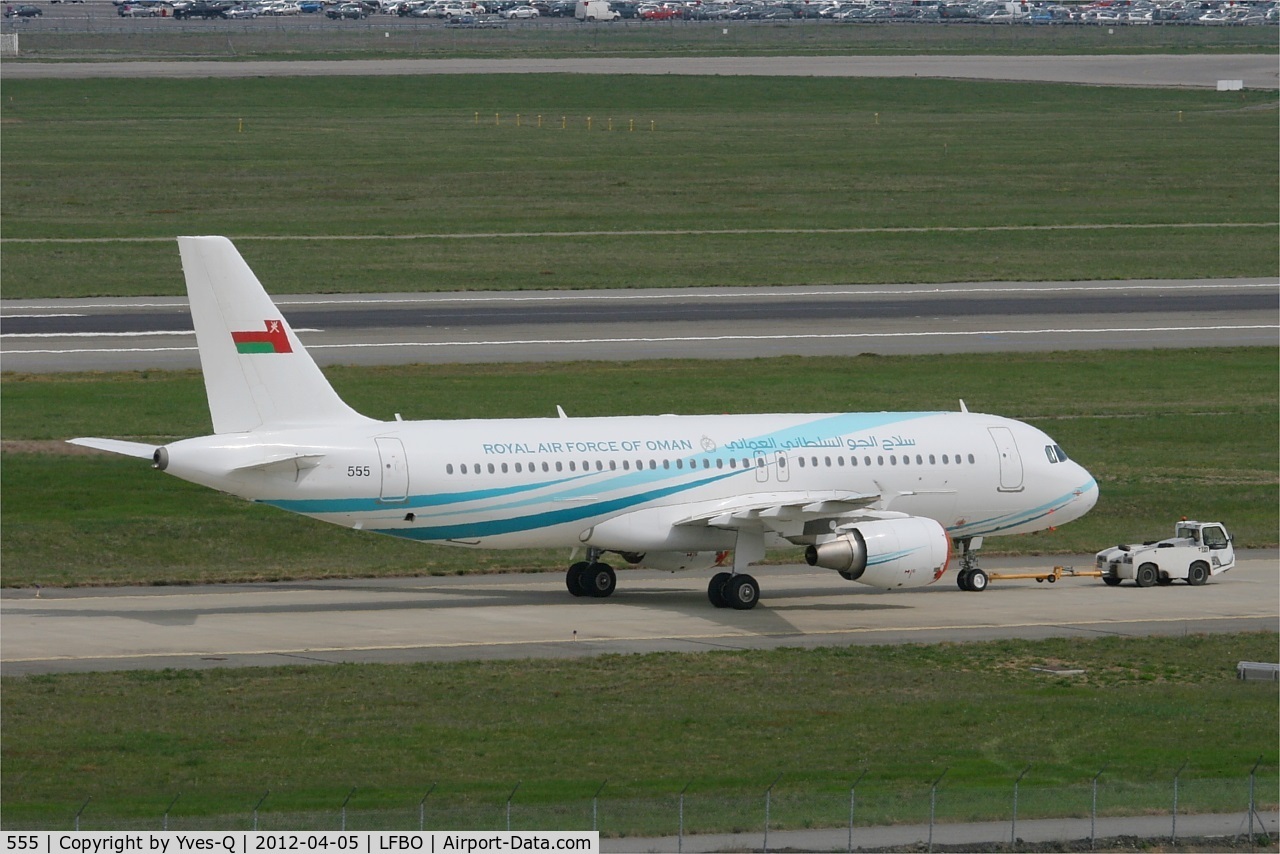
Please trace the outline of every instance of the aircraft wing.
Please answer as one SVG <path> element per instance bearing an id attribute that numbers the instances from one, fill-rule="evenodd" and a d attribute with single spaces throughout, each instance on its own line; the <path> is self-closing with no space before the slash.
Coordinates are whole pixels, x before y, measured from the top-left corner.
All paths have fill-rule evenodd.
<path id="1" fill-rule="evenodd" d="M 158 445 L 132 442 L 102 438 L 83 437 L 66 440 L 71 444 L 138 458 L 152 459 Z"/>
<path id="2" fill-rule="evenodd" d="M 675 526 L 702 526 L 741 531 L 773 532 L 798 543 L 805 541 L 804 537 L 829 532 L 843 525 L 863 519 L 904 515 L 872 509 L 881 499 L 881 495 L 839 491 L 813 492 L 788 492 L 756 493 L 716 502 L 710 502 L 691 508 L 691 514 L 675 522 Z"/>

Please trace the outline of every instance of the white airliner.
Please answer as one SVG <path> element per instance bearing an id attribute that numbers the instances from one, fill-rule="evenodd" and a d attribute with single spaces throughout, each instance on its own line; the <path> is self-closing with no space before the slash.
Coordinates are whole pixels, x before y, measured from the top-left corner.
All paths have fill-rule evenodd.
<path id="1" fill-rule="evenodd" d="M 616 572 L 600 558 L 614 552 L 629 564 L 672 570 L 717 568 L 707 593 L 716 607 L 753 608 L 759 597 L 759 585 L 745 570 L 771 547 L 803 546 L 808 563 L 878 588 L 916 587 L 937 581 L 947 569 L 953 540 L 961 547 L 960 588 L 982 591 L 988 579 L 975 560 L 983 537 L 1039 531 L 1077 519 L 1094 506 L 1099 492 L 1094 478 L 1042 431 L 1015 420 L 962 411 L 604 417 L 435 421 L 377 421 L 358 414 L 339 398 L 232 243 L 224 237 L 180 237 L 179 246 L 215 434 L 159 446 L 99 438 L 70 439 L 75 444 L 152 460 L 154 467 L 195 483 L 339 525 L 427 542 L 478 548 L 570 547 L 587 558 L 568 567 L 566 586 L 576 596 L 608 597 L 615 589 Z"/>

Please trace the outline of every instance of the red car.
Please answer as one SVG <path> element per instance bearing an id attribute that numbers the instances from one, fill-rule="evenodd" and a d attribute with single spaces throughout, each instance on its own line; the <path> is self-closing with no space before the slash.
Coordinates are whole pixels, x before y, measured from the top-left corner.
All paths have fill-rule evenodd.
<path id="1" fill-rule="evenodd" d="M 643 10 L 640 13 L 640 17 L 645 20 L 668 20 L 681 17 L 676 9 L 668 7 L 656 7 Z"/>

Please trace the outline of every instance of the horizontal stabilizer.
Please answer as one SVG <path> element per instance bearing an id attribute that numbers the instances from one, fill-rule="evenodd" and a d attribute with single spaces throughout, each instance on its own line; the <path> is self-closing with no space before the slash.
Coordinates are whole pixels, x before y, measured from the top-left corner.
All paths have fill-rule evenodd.
<path id="1" fill-rule="evenodd" d="M 233 471 L 246 471 L 255 470 L 267 472 L 278 471 L 300 471 L 316 467 L 326 454 L 320 453 L 293 453 L 273 456 L 265 460 L 236 467 Z"/>
<path id="2" fill-rule="evenodd" d="M 128 456 L 151 460 L 155 452 L 157 445 L 102 438 L 85 437 L 66 440 L 71 444 Z"/>

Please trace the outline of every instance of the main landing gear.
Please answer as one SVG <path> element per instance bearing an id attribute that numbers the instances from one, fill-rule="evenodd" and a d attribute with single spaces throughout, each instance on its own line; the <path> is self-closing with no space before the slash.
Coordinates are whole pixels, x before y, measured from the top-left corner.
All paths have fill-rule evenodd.
<path id="1" fill-rule="evenodd" d="M 963 539 L 959 541 L 961 548 L 960 569 L 957 575 L 957 585 L 961 590 L 971 592 L 982 592 L 987 588 L 989 581 L 988 574 L 978 566 L 977 550 L 981 545 L 981 539 L 977 538 L 977 547 L 973 543 L 973 539 Z"/>
<path id="2" fill-rule="evenodd" d="M 571 564 L 566 574 L 566 587 L 574 597 L 606 598 L 616 590 L 616 574 L 613 568 L 600 560 L 603 550 L 593 548 L 588 551 L 587 560 Z M 708 598 L 715 607 L 749 610 L 755 607 L 760 597 L 759 583 L 749 574 L 737 572 L 718 572 L 711 580 L 708 587 Z"/>
<path id="3" fill-rule="evenodd" d="M 566 585 L 570 593 L 576 597 L 606 598 L 612 594 L 616 588 L 616 574 L 612 567 L 598 560 L 602 552 L 596 548 L 588 551 L 588 560 L 575 563 L 569 567 L 566 576 Z"/>

